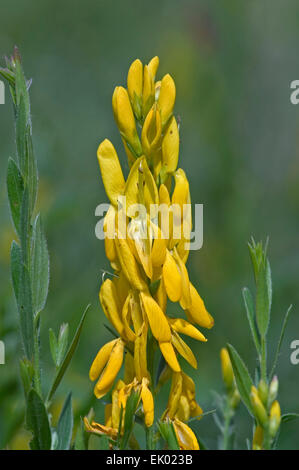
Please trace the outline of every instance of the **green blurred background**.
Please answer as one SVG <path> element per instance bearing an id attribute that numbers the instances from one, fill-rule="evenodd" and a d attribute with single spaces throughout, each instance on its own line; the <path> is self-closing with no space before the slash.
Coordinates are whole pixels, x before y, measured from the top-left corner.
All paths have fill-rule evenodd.
<path id="1" fill-rule="evenodd" d="M 208 332 L 209 343 L 203 345 L 192 344 L 199 356 L 199 370 L 195 373 L 199 400 L 206 411 L 214 407 L 212 390 L 222 390 L 218 350 L 227 342 L 231 342 L 254 369 L 255 359 L 240 292 L 244 284 L 253 287 L 251 266 L 246 243 L 253 234 L 258 240 L 270 237 L 270 257 L 273 274 L 274 292 L 271 337 L 273 347 L 276 342 L 284 313 L 291 302 L 294 306 L 278 368 L 282 410 L 299 412 L 299 367 L 290 364 L 290 341 L 299 338 L 298 300 L 299 248 L 299 175 L 298 140 L 299 108 L 290 104 L 290 82 L 299 78 L 299 6 L 297 0 L 153 0 L 149 2 L 114 0 L 57 1 L 11 0 L 2 6 L 0 20 L 0 56 L 10 54 L 15 44 L 20 48 L 27 77 L 33 77 L 31 93 L 35 151 L 38 160 L 40 183 L 39 203 L 47 233 L 51 264 L 51 277 L 48 304 L 43 314 L 42 335 L 43 375 L 45 390 L 53 373 L 47 338 L 50 325 L 56 332 L 62 322 L 69 322 L 72 334 L 87 303 L 92 303 L 77 352 L 57 395 L 59 407 L 68 390 L 72 389 L 77 415 L 82 414 L 89 407 L 93 387 L 88 378 L 89 366 L 97 350 L 110 335 L 103 327 L 103 316 L 97 297 L 101 279 L 101 269 L 109 269 L 102 242 L 95 238 L 95 207 L 106 200 L 96 158 L 97 145 L 106 137 L 112 140 L 126 169 L 126 159 L 112 115 L 111 98 L 114 86 L 125 83 L 128 66 L 137 56 L 146 63 L 154 54 L 160 57 L 159 77 L 168 72 L 174 77 L 177 88 L 176 112 L 181 118 L 181 142 L 180 165 L 185 169 L 190 181 L 192 201 L 204 204 L 204 246 L 200 251 L 191 253 L 188 263 L 191 277 L 215 318 L 215 328 Z M 21 431 L 23 397 L 18 376 L 19 338 L 15 303 L 10 282 L 9 249 L 13 235 L 7 204 L 5 176 L 8 157 L 15 155 L 12 106 L 6 89 L 6 105 L 0 106 L 1 151 L 0 168 L 1 185 L 0 194 L 0 337 L 6 344 L 6 365 L 0 366 L 0 446 L 23 447 L 26 437 Z M 290 423 L 283 426 L 279 448 L 299 448 L 299 423 Z M 210 415 L 200 423 L 200 435 L 214 449 L 217 445 L 217 429 Z M 245 448 L 245 439 L 251 432 L 245 410 L 241 410 L 237 421 L 238 447 Z M 96 404 L 97 415 L 101 417 L 103 407 Z"/>

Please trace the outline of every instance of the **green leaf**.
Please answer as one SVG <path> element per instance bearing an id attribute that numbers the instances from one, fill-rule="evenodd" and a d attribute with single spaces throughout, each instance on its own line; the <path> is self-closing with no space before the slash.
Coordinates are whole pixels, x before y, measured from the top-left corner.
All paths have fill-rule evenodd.
<path id="1" fill-rule="evenodd" d="M 67 397 L 60 416 L 57 428 L 58 442 L 56 449 L 59 450 L 69 450 L 71 442 L 73 427 L 73 420 L 72 399 L 72 395 L 73 394 L 69 393 L 68 397 Z"/>
<path id="2" fill-rule="evenodd" d="M 134 426 L 135 419 L 135 415 L 138 405 L 140 397 L 140 393 L 133 390 L 127 400 L 125 411 L 124 424 L 124 433 L 120 443 L 120 448 L 121 450 L 126 449 Z"/>
<path id="3" fill-rule="evenodd" d="M 88 448 L 88 443 L 90 435 L 90 434 L 85 432 L 84 424 L 82 418 L 80 418 L 80 422 L 77 429 L 74 447 L 75 450 L 87 450 Z"/>
<path id="4" fill-rule="evenodd" d="M 57 372 L 53 383 L 48 395 L 47 401 L 50 401 L 58 387 L 64 375 L 73 356 L 77 347 L 81 333 L 88 309 L 90 308 L 90 303 L 86 308 L 82 316 L 76 332 L 68 350 L 62 363 Z"/>
<path id="5" fill-rule="evenodd" d="M 258 328 L 260 333 L 262 337 L 266 336 L 268 329 L 270 320 L 270 316 L 272 296 L 271 276 L 271 272 L 268 260 L 264 265 L 261 266 L 258 274 L 257 281 L 256 306 L 256 315 Z"/>
<path id="6" fill-rule="evenodd" d="M 292 422 L 293 421 L 299 419 L 299 414 L 297 413 L 287 413 L 281 416 L 281 421 L 284 423 Z"/>
<path id="7" fill-rule="evenodd" d="M 33 212 L 36 200 L 37 192 L 38 180 L 37 165 L 33 150 L 32 137 L 28 129 L 26 136 L 26 168 L 27 172 L 26 175 L 26 181 L 28 186 L 29 192 L 29 196 L 31 214 Z"/>
<path id="8" fill-rule="evenodd" d="M 33 356 L 34 346 L 34 339 L 33 316 L 30 281 L 29 274 L 27 269 L 22 261 L 21 249 L 17 243 L 13 241 L 11 249 L 11 268 L 13 284 L 20 318 L 20 326 L 24 349 L 27 359 L 31 360 Z"/>
<path id="9" fill-rule="evenodd" d="M 180 449 L 175 432 L 173 424 L 171 421 L 160 421 L 158 424 L 158 429 L 162 437 L 166 442 L 169 450 L 178 450 Z"/>
<path id="10" fill-rule="evenodd" d="M 254 304 L 253 299 L 251 293 L 248 288 L 244 287 L 242 292 L 246 311 L 247 317 L 249 324 L 253 340 L 258 354 L 260 354 L 260 344 L 257 329 L 256 331 L 255 318 Z"/>
<path id="11" fill-rule="evenodd" d="M 32 291 L 32 297 L 33 309 L 35 314 L 39 313 L 44 308 L 47 297 L 49 281 L 49 258 L 46 240 L 42 227 L 40 215 L 38 213 L 33 227 L 31 251 L 31 261 L 30 268 Z"/>
<path id="12" fill-rule="evenodd" d="M 9 158 L 7 172 L 7 189 L 12 219 L 17 233 L 18 235 L 20 232 L 20 217 L 22 201 L 23 197 L 24 185 L 22 176 L 19 169 L 17 165 L 13 159 Z"/>
<path id="13" fill-rule="evenodd" d="M 285 315 L 281 331 L 280 336 L 277 347 L 271 372 L 270 376 L 270 380 L 273 378 L 278 361 L 279 355 L 284 337 L 285 331 L 289 318 L 290 313 L 292 309 L 293 305 L 290 305 Z"/>
<path id="14" fill-rule="evenodd" d="M 28 395 L 27 400 L 26 423 L 28 428 L 33 434 L 33 438 L 30 444 L 32 450 L 47 450 L 51 448 L 51 432 L 48 417 L 45 406 L 40 397 L 34 389 L 31 389 Z"/>
<path id="15" fill-rule="evenodd" d="M 247 368 L 244 362 L 239 355 L 233 346 L 227 343 L 227 348 L 230 358 L 232 365 L 237 386 L 239 392 L 242 399 L 250 414 L 254 415 L 252 408 L 250 397 L 251 389 L 253 383 Z"/>

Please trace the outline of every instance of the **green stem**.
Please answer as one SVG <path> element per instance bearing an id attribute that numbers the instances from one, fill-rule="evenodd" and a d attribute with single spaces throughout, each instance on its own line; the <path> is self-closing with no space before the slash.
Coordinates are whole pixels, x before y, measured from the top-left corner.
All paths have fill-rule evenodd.
<path id="1" fill-rule="evenodd" d="M 223 450 L 228 450 L 229 448 L 229 443 L 231 435 L 230 430 L 231 419 L 232 419 L 234 413 L 230 405 L 230 401 L 228 397 L 227 398 L 226 405 L 224 411 L 224 419 L 223 438 L 223 442 L 222 446 Z"/>
<path id="2" fill-rule="evenodd" d="M 266 344 L 266 340 L 264 335 L 261 339 L 261 356 L 260 360 L 261 372 L 261 377 L 267 384 L 267 359 Z"/>

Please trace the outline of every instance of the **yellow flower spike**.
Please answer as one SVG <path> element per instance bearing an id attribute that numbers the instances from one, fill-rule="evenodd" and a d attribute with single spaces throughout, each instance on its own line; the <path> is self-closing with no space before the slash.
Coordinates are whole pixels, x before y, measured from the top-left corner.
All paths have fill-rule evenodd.
<path id="1" fill-rule="evenodd" d="M 181 307 L 185 310 L 191 306 L 192 302 L 190 290 L 190 284 L 188 272 L 186 267 L 184 263 L 179 256 L 175 247 L 173 251 L 173 256 L 177 265 L 179 271 L 181 276 L 182 295 L 180 299 L 180 303 Z"/>
<path id="2" fill-rule="evenodd" d="M 95 358 L 91 366 L 89 373 L 89 377 L 91 381 L 95 381 L 99 376 L 106 365 L 109 359 L 111 353 L 114 346 L 117 341 L 117 339 L 116 339 L 107 343 L 100 349 Z"/>
<path id="3" fill-rule="evenodd" d="M 174 104 L 175 104 L 176 90 L 174 82 L 171 76 L 167 73 L 162 79 L 159 93 L 158 102 L 161 112 L 162 124 L 162 128 L 164 128 L 171 116 L 173 112 Z"/>
<path id="4" fill-rule="evenodd" d="M 190 291 L 192 302 L 191 306 L 186 310 L 187 316 L 188 314 L 189 321 L 192 321 L 200 326 L 204 327 L 209 329 L 213 327 L 214 323 L 214 319 L 207 311 L 205 307 L 204 302 L 190 281 Z"/>
<path id="5" fill-rule="evenodd" d="M 134 345 L 134 364 L 137 380 L 141 381 L 143 377 L 148 377 L 147 366 L 147 355 L 146 357 L 147 338 L 148 326 L 144 323 L 142 327 L 139 331 L 136 339 Z"/>
<path id="6" fill-rule="evenodd" d="M 181 275 L 179 271 L 176 263 L 173 257 L 167 249 L 165 261 L 163 267 L 163 278 L 167 295 L 172 302 L 176 302 L 180 300 L 182 296 L 182 286 Z"/>
<path id="7" fill-rule="evenodd" d="M 151 73 L 151 70 L 148 65 L 144 65 L 143 86 L 143 93 L 142 112 L 143 118 L 145 118 L 153 104 L 155 97 L 155 92 L 154 81 L 153 77 Z"/>
<path id="8" fill-rule="evenodd" d="M 199 445 L 197 441 L 196 437 L 191 428 L 181 421 L 177 419 L 176 418 L 173 422 L 174 427 L 178 442 L 181 450 L 199 450 Z"/>
<path id="9" fill-rule="evenodd" d="M 263 445 L 264 433 L 263 429 L 261 426 L 257 425 L 254 433 L 253 442 L 253 450 L 261 450 Z"/>
<path id="10" fill-rule="evenodd" d="M 95 387 L 94 392 L 97 398 L 100 398 L 105 395 L 113 383 L 122 365 L 123 359 L 124 348 L 124 344 L 122 340 L 118 339 L 115 344 L 111 352 L 109 359 L 103 372 L 100 378 Z"/>
<path id="11" fill-rule="evenodd" d="M 179 154 L 179 133 L 177 123 L 175 117 L 173 116 L 170 121 L 162 141 L 162 158 L 164 170 L 167 173 L 172 173 L 176 170 L 178 162 Z"/>
<path id="12" fill-rule="evenodd" d="M 143 66 L 142 62 L 137 58 L 131 65 L 128 72 L 127 83 L 128 92 L 135 116 L 139 120 L 141 119 L 142 111 L 142 102 L 143 80 Z"/>
<path id="13" fill-rule="evenodd" d="M 136 334 L 134 333 L 130 327 L 131 315 L 131 298 L 132 294 L 130 293 L 129 293 L 123 307 L 122 312 L 122 318 L 124 327 L 124 331 L 127 339 L 132 342 L 134 342 L 136 338 Z"/>
<path id="14" fill-rule="evenodd" d="M 146 289 L 147 287 L 146 283 L 142 276 L 137 262 L 129 247 L 127 240 L 118 236 L 115 240 L 116 247 L 119 261 L 122 269 L 127 279 L 133 288 L 141 291 Z"/>
<path id="15" fill-rule="evenodd" d="M 172 335 L 172 343 L 175 348 L 178 352 L 193 368 L 197 369 L 197 361 L 191 349 L 181 338 L 178 334 L 174 331 Z"/>
<path id="16" fill-rule="evenodd" d="M 170 206 L 171 201 L 170 200 L 169 192 L 165 184 L 161 184 L 159 190 L 159 203 L 161 204 L 165 204 L 168 206 Z"/>
<path id="17" fill-rule="evenodd" d="M 159 58 L 160 57 L 156 56 L 151 59 L 152 60 L 148 63 L 148 67 L 151 74 L 153 80 L 155 79 L 158 67 L 159 67 Z"/>
<path id="18" fill-rule="evenodd" d="M 99 294 L 99 299 L 105 314 L 108 319 L 122 337 L 124 330 L 121 314 L 121 307 L 117 292 L 114 283 L 110 279 L 106 279 L 101 286 Z"/>
<path id="19" fill-rule="evenodd" d="M 189 336 L 199 341 L 206 342 L 207 340 L 203 334 L 196 328 L 185 320 L 180 318 L 168 318 L 168 320 L 173 330 L 174 330 L 178 333 L 184 334 Z"/>
<path id="20" fill-rule="evenodd" d="M 221 365 L 223 380 L 225 384 L 228 391 L 232 389 L 234 382 L 234 375 L 233 371 L 232 366 L 228 352 L 226 348 L 222 348 L 220 352 Z"/>
<path id="21" fill-rule="evenodd" d="M 171 338 L 171 333 L 169 325 L 165 315 L 158 304 L 151 296 L 148 292 L 140 292 L 141 304 L 146 315 L 148 319 L 151 330 L 154 337 L 160 342 L 170 342 Z"/>
<path id="22" fill-rule="evenodd" d="M 122 171 L 116 151 L 112 143 L 107 139 L 106 139 L 99 145 L 97 153 L 98 160 L 100 167 L 102 178 L 106 193 L 109 199 L 114 206 L 118 206 L 117 205 L 118 196 L 123 193 L 125 186 L 125 182 Z"/>
<path id="23" fill-rule="evenodd" d="M 170 388 L 170 390 L 168 402 L 167 407 L 167 415 L 170 419 L 174 418 L 177 412 L 179 405 L 180 398 L 182 393 L 182 388 L 183 384 L 182 375 L 180 372 L 176 372 L 172 374 L 171 390 Z"/>
<path id="24" fill-rule="evenodd" d="M 148 384 L 148 380 L 144 378 L 142 379 L 141 392 L 141 399 L 143 404 L 144 416 L 145 425 L 148 427 L 152 426 L 154 419 L 154 402 L 152 394 L 147 385 Z"/>
<path id="25" fill-rule="evenodd" d="M 170 342 L 160 342 L 159 345 L 161 351 L 164 357 L 164 358 L 170 367 L 174 372 L 180 372 L 181 370 L 176 354 L 172 345 Z"/>
<path id="26" fill-rule="evenodd" d="M 153 152 L 157 150 L 160 145 L 161 136 L 162 130 L 160 113 L 157 109 L 155 104 L 150 110 L 146 117 L 142 130 L 141 136 L 142 146 L 145 154 L 150 158 Z"/>
<path id="27" fill-rule="evenodd" d="M 120 86 L 118 88 L 117 86 L 113 95 L 112 104 L 114 112 L 114 116 L 120 132 L 122 137 L 124 138 L 127 144 L 134 152 L 136 156 L 140 156 L 142 152 L 141 144 L 137 133 L 135 120 L 132 108 L 130 102 L 128 93 L 126 89 Z"/>

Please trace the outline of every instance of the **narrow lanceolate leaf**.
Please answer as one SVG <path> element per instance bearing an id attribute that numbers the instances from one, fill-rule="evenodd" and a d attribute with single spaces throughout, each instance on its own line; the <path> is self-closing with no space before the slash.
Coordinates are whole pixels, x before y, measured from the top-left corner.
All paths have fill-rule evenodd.
<path id="1" fill-rule="evenodd" d="M 138 406 L 140 393 L 133 391 L 127 400 L 125 411 L 124 424 L 124 432 L 123 436 L 121 440 L 120 447 L 121 450 L 126 449 L 128 443 L 134 426 L 135 420 L 135 414 Z"/>
<path id="2" fill-rule="evenodd" d="M 23 194 L 24 188 L 23 179 L 19 169 L 17 165 L 13 159 L 9 158 L 7 172 L 7 189 L 10 208 L 12 218 L 17 234 L 21 233 L 20 232 L 20 217 Z"/>
<path id="3" fill-rule="evenodd" d="M 57 348 L 58 344 L 57 343 L 57 339 L 55 334 L 51 327 L 49 330 L 49 336 L 50 350 L 53 361 L 56 366 L 57 363 Z"/>
<path id="4" fill-rule="evenodd" d="M 56 450 L 69 450 L 71 442 L 73 427 L 73 418 L 72 401 L 72 397 L 71 392 L 67 398 L 63 407 L 59 420 L 58 424 L 57 429 L 58 440 Z"/>
<path id="5" fill-rule="evenodd" d="M 19 101 L 16 110 L 16 142 L 18 158 L 21 171 L 23 175 L 26 173 L 26 144 L 27 122 L 27 112 L 26 107 L 25 100 L 23 95 L 18 96 L 18 89 L 16 89 L 17 93 L 17 101 Z"/>
<path id="6" fill-rule="evenodd" d="M 30 444 L 31 450 L 47 450 L 51 448 L 51 432 L 47 413 L 43 402 L 40 397 L 33 388 L 29 393 L 27 398 L 27 402 L 26 421 L 27 427 L 33 434 L 33 438 Z"/>
<path id="7" fill-rule="evenodd" d="M 78 344 L 81 333 L 88 309 L 90 308 L 90 303 L 86 308 L 82 316 L 76 332 L 68 350 L 62 363 L 57 372 L 52 386 L 49 393 L 48 398 L 49 402 L 53 396 L 63 377 L 74 354 Z"/>
<path id="8" fill-rule="evenodd" d="M 281 421 L 284 423 L 290 422 L 295 420 L 299 419 L 299 414 L 297 413 L 288 413 L 281 416 Z"/>
<path id="9" fill-rule="evenodd" d="M 280 336 L 277 347 L 276 352 L 274 357 L 274 361 L 271 372 L 270 376 L 270 380 L 273 378 L 277 364 L 282 344 L 284 337 L 285 331 L 288 321 L 290 313 L 292 309 L 293 305 L 290 305 L 285 315 L 281 331 Z"/>
<path id="10" fill-rule="evenodd" d="M 250 398 L 251 388 L 253 383 L 247 368 L 244 362 L 239 355 L 233 346 L 227 343 L 227 348 L 230 358 L 232 365 L 237 386 L 241 397 L 243 401 L 249 412 L 253 415 L 252 407 Z"/>
<path id="11" fill-rule="evenodd" d="M 40 215 L 37 215 L 33 228 L 31 252 L 31 263 L 30 268 L 32 292 L 32 300 L 34 313 L 36 314 L 44 308 L 48 292 L 49 276 L 49 258 L 46 240 L 41 223 Z"/>
<path id="12" fill-rule="evenodd" d="M 255 321 L 255 317 L 254 302 L 251 293 L 248 288 L 244 288 L 242 294 L 243 292 L 243 297 L 247 316 L 253 340 L 258 354 L 260 353 L 260 343 L 257 330 L 256 327 Z"/>
<path id="13" fill-rule="evenodd" d="M 272 297 L 271 273 L 270 268 L 268 260 L 264 265 L 261 266 L 258 274 L 257 283 L 256 306 L 256 315 L 258 328 L 260 333 L 262 337 L 265 337 L 267 333 L 270 320 L 270 316 Z"/>
<path id="14" fill-rule="evenodd" d="M 13 241 L 11 249 L 11 268 L 13 285 L 17 303 L 19 313 L 21 334 L 26 357 L 30 360 L 32 359 L 34 347 L 33 324 L 33 316 L 31 292 L 30 280 L 28 271 L 22 260 L 21 250 L 18 244 Z"/>

